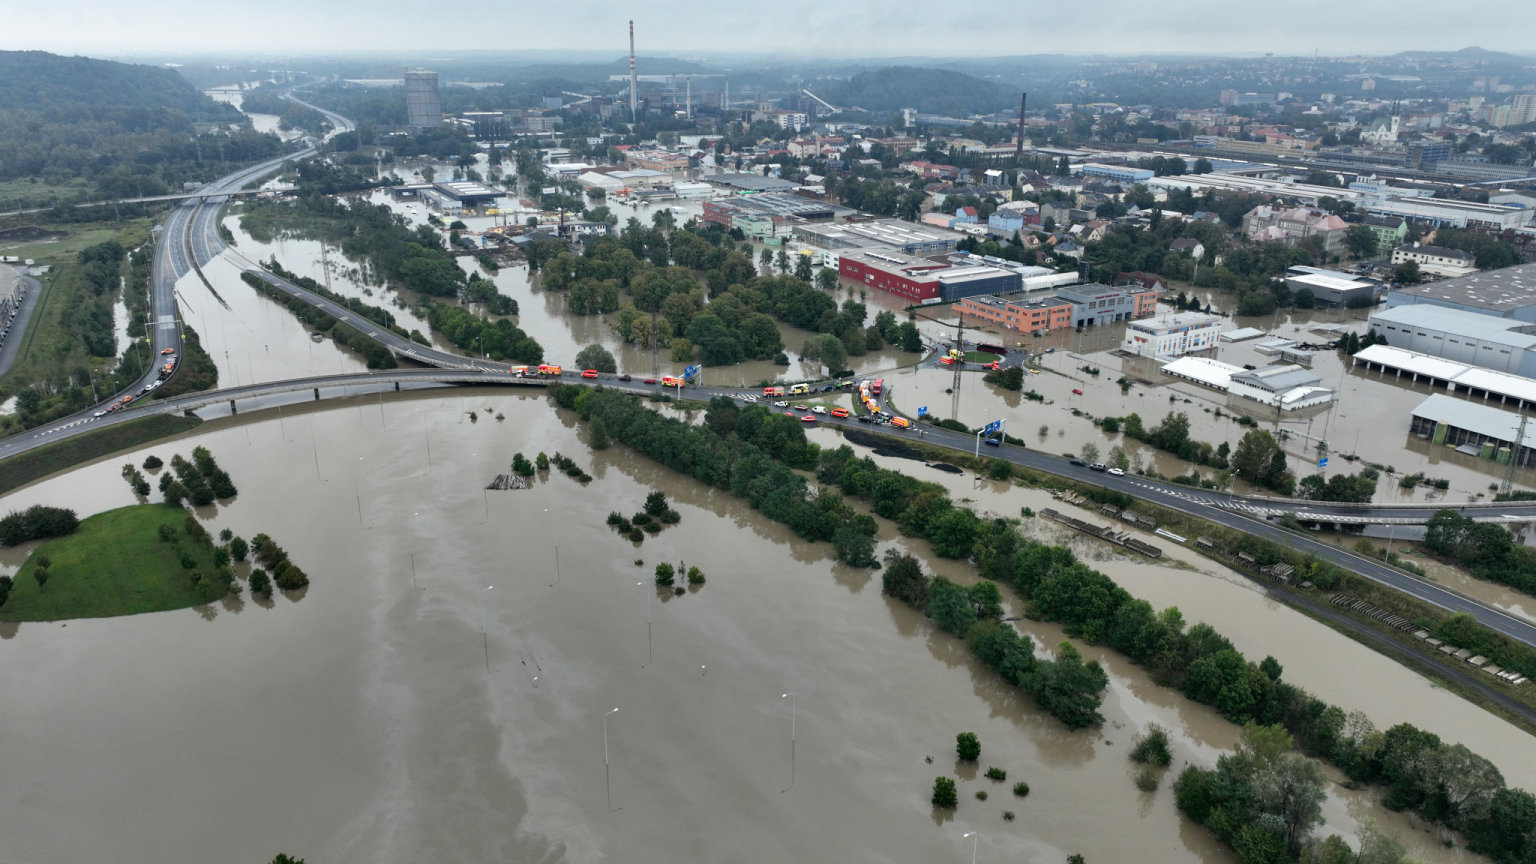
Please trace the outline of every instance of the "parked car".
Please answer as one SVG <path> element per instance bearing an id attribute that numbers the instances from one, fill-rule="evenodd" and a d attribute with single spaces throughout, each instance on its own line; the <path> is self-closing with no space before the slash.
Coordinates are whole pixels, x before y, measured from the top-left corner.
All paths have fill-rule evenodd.
<path id="1" fill-rule="evenodd" d="M 824 414 L 828 413 L 827 409 L 823 406 L 817 405 L 819 406 L 814 406 L 810 409 L 813 413 L 818 414 Z"/>
<path id="2" fill-rule="evenodd" d="M 618 380 L 626 382 L 633 380 L 629 374 L 623 374 L 619 376 Z"/>
<path id="3" fill-rule="evenodd" d="M 817 421 L 817 417 L 812 414 L 807 414 L 800 418 L 803 422 L 812 423 Z"/>
<path id="4" fill-rule="evenodd" d="M 1069 464 L 1074 465 L 1072 466 L 1082 467 L 1087 465 L 1086 461 L 1082 459 L 1078 458 L 1073 458 L 1069 460 Z"/>
<path id="5" fill-rule="evenodd" d="M 165 347 L 160 353 L 163 355 L 169 355 L 173 354 L 175 349 L 171 347 Z"/>
<path id="6" fill-rule="evenodd" d="M 1083 391 L 1081 389 L 1073 388 L 1071 392 L 1075 395 L 1083 395 Z"/>
<path id="7" fill-rule="evenodd" d="M 649 385 L 653 385 L 657 383 L 657 380 L 654 378 L 644 378 L 644 383 Z"/>
<path id="8" fill-rule="evenodd" d="M 1103 472 L 1107 470 L 1107 466 L 1102 463 L 1094 463 L 1089 466 L 1090 470 L 1096 471 Z"/>
<path id="9" fill-rule="evenodd" d="M 586 378 L 597 378 L 599 373 L 596 369 L 586 369 L 581 372 L 581 377 Z"/>
<path id="10" fill-rule="evenodd" d="M 1112 467 L 1108 469 L 1107 473 L 1113 475 L 1118 476 L 1122 476 L 1125 474 L 1124 470 L 1116 467 Z"/>
<path id="11" fill-rule="evenodd" d="M 835 408 L 830 412 L 832 416 L 839 418 L 845 418 L 849 416 L 849 410 L 842 408 Z"/>
<path id="12" fill-rule="evenodd" d="M 786 401 L 777 401 L 773 403 L 774 407 L 779 408 L 785 408 L 789 407 L 789 403 Z"/>

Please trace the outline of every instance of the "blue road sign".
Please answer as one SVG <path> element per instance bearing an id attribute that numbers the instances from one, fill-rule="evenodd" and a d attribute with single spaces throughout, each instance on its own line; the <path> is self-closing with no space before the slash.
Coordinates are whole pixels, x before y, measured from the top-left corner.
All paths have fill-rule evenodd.
<path id="1" fill-rule="evenodd" d="M 1000 430 L 1003 422 L 1002 420 L 996 420 L 989 423 L 984 427 L 983 432 L 984 435 L 990 435 Z"/>
<path id="2" fill-rule="evenodd" d="M 685 367 L 682 378 L 686 379 L 690 379 L 696 376 L 700 373 L 701 369 L 700 365 L 692 365 Z"/>
<path id="3" fill-rule="evenodd" d="M 927 406 L 921 406 L 918 410 L 918 416 L 921 417 L 926 416 L 928 412 Z"/>
<path id="4" fill-rule="evenodd" d="M 1318 468 L 1326 468 L 1328 461 L 1328 457 L 1323 457 L 1318 460 Z"/>

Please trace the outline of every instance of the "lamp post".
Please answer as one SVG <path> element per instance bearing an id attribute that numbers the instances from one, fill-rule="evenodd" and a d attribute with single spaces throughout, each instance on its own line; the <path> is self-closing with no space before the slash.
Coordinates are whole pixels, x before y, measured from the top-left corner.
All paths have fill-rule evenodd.
<path id="1" fill-rule="evenodd" d="M 977 846 L 979 843 L 979 831 L 974 831 L 963 835 L 963 838 L 973 838 L 973 855 L 972 864 L 976 864 L 977 856 Z"/>
<path id="2" fill-rule="evenodd" d="M 781 795 L 793 787 L 795 776 L 795 743 L 796 739 L 795 728 L 796 702 L 794 691 L 782 693 L 780 699 L 789 698 L 791 701 L 791 783 L 783 790 L 781 790 Z"/>
<path id="3" fill-rule="evenodd" d="M 615 707 L 605 714 L 603 718 L 604 754 L 605 776 L 605 786 L 608 808 L 612 812 L 611 795 L 611 774 L 609 766 L 609 751 L 608 744 L 607 723 L 608 719 L 612 714 L 617 713 L 619 709 Z"/>
<path id="4" fill-rule="evenodd" d="M 485 607 L 484 592 L 482 592 L 481 599 L 481 627 L 484 647 L 486 671 L 490 672 L 488 656 L 488 636 L 485 623 Z M 490 591 L 495 586 L 487 586 L 483 591 Z"/>
<path id="5" fill-rule="evenodd" d="M 609 753 L 607 724 L 608 719 L 613 713 L 617 713 L 620 709 L 614 708 L 604 715 L 603 722 L 604 748 L 604 762 L 605 766 L 609 764 Z"/>
<path id="6" fill-rule="evenodd" d="M 652 625 L 651 598 L 656 594 L 653 587 L 650 591 L 645 591 L 646 599 L 647 623 L 648 649 L 648 657 L 647 662 L 640 668 L 645 668 L 651 663 L 653 658 L 652 647 Z M 636 583 L 644 591 L 646 587 L 644 580 Z"/>

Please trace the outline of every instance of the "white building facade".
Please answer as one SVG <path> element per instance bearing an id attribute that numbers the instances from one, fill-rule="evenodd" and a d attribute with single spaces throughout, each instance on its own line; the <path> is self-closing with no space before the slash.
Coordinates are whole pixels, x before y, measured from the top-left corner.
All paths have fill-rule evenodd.
<path id="1" fill-rule="evenodd" d="M 1121 350 L 1140 356 L 1157 357 L 1175 357 L 1216 347 L 1223 319 L 1218 316 L 1192 312 L 1184 312 L 1128 323 Z"/>

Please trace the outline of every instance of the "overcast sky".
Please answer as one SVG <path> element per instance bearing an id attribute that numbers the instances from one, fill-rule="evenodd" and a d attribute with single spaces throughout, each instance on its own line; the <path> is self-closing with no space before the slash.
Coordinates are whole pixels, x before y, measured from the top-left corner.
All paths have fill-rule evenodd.
<path id="1" fill-rule="evenodd" d="M 1455 50 L 1467 46 L 1536 54 L 1536 2 L 1525 0 L 1284 0 L 1275 3 L 1252 0 L 1096 0 L 1085 4 L 979 0 L 777 0 L 762 3 L 660 2 L 640 3 L 605 0 L 445 4 L 405 0 L 56 0 L 16 8 L 0 28 L 0 49 L 111 56 L 174 52 L 271 54 L 486 49 L 572 49 L 626 52 L 626 19 L 636 19 L 638 53 L 703 58 L 728 52 L 856 57 L 917 55 L 982 56 L 1047 53 L 1165 53 L 1388 54 L 1404 50 Z"/>

